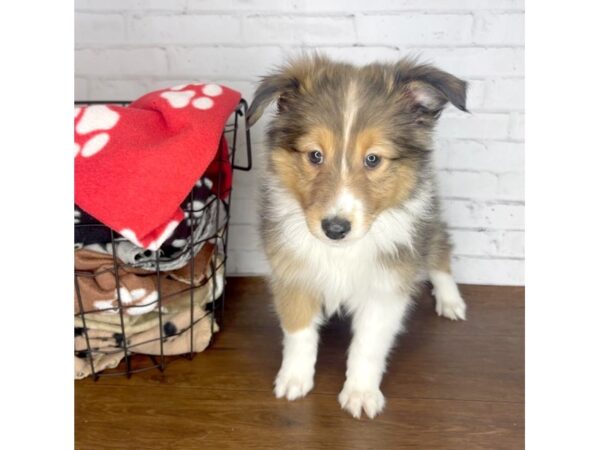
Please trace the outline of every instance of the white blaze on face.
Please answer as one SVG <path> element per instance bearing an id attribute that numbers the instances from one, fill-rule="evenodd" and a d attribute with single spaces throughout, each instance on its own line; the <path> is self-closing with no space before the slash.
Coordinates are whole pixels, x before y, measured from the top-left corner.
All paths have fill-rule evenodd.
<path id="1" fill-rule="evenodd" d="M 346 160 L 348 152 L 348 146 L 350 142 L 350 136 L 353 123 L 354 123 L 357 111 L 357 88 L 355 83 L 352 79 L 348 87 L 345 103 L 343 120 L 344 122 L 344 128 L 342 148 L 341 170 L 342 176 L 346 176 L 348 171 Z"/>
<path id="2" fill-rule="evenodd" d="M 328 212 L 329 217 L 341 217 L 351 222 L 351 232 L 345 240 L 351 240 L 362 236 L 365 232 L 364 227 L 365 222 L 364 213 L 364 204 L 352 191 L 347 185 L 348 173 L 347 156 L 351 151 L 350 147 L 351 141 L 351 132 L 358 110 L 357 100 L 358 92 L 355 81 L 351 80 L 347 88 L 343 113 L 343 133 L 341 165 L 341 188 L 333 202 L 332 206 Z"/>
<path id="3" fill-rule="evenodd" d="M 329 212 L 329 217 L 339 217 L 347 219 L 351 222 L 351 231 L 349 237 L 360 237 L 364 232 L 364 203 L 357 197 L 346 187 L 342 187 L 334 201 L 333 205 Z"/>

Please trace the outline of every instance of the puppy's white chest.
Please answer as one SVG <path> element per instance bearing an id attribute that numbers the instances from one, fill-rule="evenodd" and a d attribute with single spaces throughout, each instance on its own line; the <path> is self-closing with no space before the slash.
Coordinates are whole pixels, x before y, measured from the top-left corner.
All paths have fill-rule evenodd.
<path id="1" fill-rule="evenodd" d="M 313 242 L 313 249 L 297 248 L 297 252 L 301 254 L 304 265 L 304 281 L 321 292 L 326 311 L 329 315 L 334 313 L 342 305 L 353 310 L 358 302 L 366 301 L 372 292 L 381 290 L 392 291 L 396 289 L 399 279 L 392 271 L 380 264 L 377 260 L 375 247 L 369 248 L 364 242 L 342 247 L 334 247 L 318 242 Z"/>

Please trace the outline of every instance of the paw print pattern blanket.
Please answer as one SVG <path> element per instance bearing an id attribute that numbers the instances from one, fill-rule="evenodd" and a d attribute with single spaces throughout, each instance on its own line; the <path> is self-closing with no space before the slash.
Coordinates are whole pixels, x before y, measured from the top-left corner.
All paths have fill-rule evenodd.
<path id="1" fill-rule="evenodd" d="M 90 247 L 76 251 L 74 256 L 78 290 L 74 290 L 74 306 L 75 314 L 102 311 L 106 314 L 118 317 L 118 296 L 122 301 L 124 315 L 135 316 L 143 315 L 158 308 L 159 291 L 156 273 L 130 267 L 124 265 L 119 267 L 119 292 L 117 292 L 117 285 L 112 255 L 94 251 Z M 192 279 L 191 263 L 178 270 L 160 273 L 160 291 L 164 302 L 169 302 L 174 295 L 187 289 L 190 284 L 198 285 L 204 280 L 215 246 L 211 243 L 206 243 L 194 259 L 194 271 Z"/>
<path id="2" fill-rule="evenodd" d="M 157 250 L 185 217 L 180 205 L 200 176 L 216 167 L 210 163 L 226 154 L 227 148 L 223 135 L 224 126 L 241 99 L 239 92 L 217 84 L 188 84 L 146 94 L 126 107 L 110 105 L 94 105 L 75 109 L 75 203 L 83 210 L 138 246 L 150 250 Z M 230 169 L 219 194 L 229 190 L 231 179 Z"/>

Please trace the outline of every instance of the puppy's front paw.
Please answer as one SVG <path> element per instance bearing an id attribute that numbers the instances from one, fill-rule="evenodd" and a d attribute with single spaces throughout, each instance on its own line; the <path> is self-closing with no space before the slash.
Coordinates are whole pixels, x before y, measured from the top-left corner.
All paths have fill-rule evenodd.
<path id="1" fill-rule="evenodd" d="M 308 372 L 303 373 L 301 372 L 292 373 L 289 371 L 281 369 L 276 379 L 274 392 L 277 398 L 286 398 L 290 401 L 304 397 L 313 387 L 313 374 Z"/>
<path id="2" fill-rule="evenodd" d="M 466 320 L 466 311 L 467 307 L 462 297 L 458 296 L 446 296 L 437 294 L 436 297 L 436 313 L 441 316 L 445 317 L 451 320 Z"/>
<path id="3" fill-rule="evenodd" d="M 339 395 L 338 400 L 342 408 L 349 412 L 354 418 L 359 419 L 361 415 L 363 409 L 368 417 L 372 419 L 383 410 L 385 403 L 385 399 L 379 388 L 374 388 L 360 389 L 346 382 L 343 389 Z"/>

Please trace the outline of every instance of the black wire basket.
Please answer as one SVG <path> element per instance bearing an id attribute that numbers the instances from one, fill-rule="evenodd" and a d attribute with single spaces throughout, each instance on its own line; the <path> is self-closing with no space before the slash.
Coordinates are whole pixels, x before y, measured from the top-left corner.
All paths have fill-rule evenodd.
<path id="1" fill-rule="evenodd" d="M 235 170 L 250 171 L 252 166 L 252 154 L 249 129 L 246 123 L 247 103 L 243 98 L 222 131 L 228 142 L 227 161 L 219 151 L 215 160 L 218 166 L 215 195 L 205 202 L 197 202 L 197 191 L 203 186 L 201 178 L 192 189 L 183 205 L 189 236 L 182 236 L 187 244 L 176 258 L 189 257 L 189 281 L 184 289 L 169 293 L 163 292 L 160 285 L 167 267 L 173 266 L 175 255 L 166 254 L 162 247 L 155 252 L 147 251 L 145 261 L 151 261 L 152 271 L 143 275 L 155 278 L 157 297 L 153 302 L 145 303 L 144 308 L 150 307 L 158 320 L 150 335 L 155 336 L 150 339 L 132 344 L 126 327 L 127 314 L 134 306 L 127 304 L 122 297 L 122 273 L 140 268 L 137 264 L 119 258 L 118 249 L 125 239 L 90 216 L 86 222 L 75 220 L 75 233 L 103 232 L 107 235 L 106 248 L 111 250 L 108 255 L 112 262 L 103 275 L 113 276 L 116 289 L 116 304 L 103 311 L 96 308 L 86 310 L 82 297 L 82 280 L 86 277 L 98 277 L 99 273 L 75 269 L 75 299 L 78 310 L 75 315 L 75 362 L 86 362 L 87 374 L 97 381 L 100 377 L 125 375 L 129 377 L 134 373 L 155 369 L 163 371 L 170 360 L 183 357 L 191 360 L 198 349 L 194 348 L 194 333 L 197 324 L 202 320 L 205 327 L 210 326 L 210 336 L 207 346 L 211 343 L 217 330 L 222 329 L 225 303 L 225 271 L 227 260 L 228 231 L 231 203 L 231 186 L 221 191 L 225 163 Z M 165 320 L 164 303 L 168 305 L 169 297 L 176 298 L 186 304 L 189 296 L 189 326 L 173 330 Z M 110 342 L 117 345 L 97 346 L 98 337 L 90 335 L 89 323 L 93 323 L 93 314 L 109 312 L 114 319 L 113 332 Z M 194 263 L 198 252 L 209 243 L 213 252 L 200 280 L 196 280 Z M 187 341 L 189 336 L 189 350 L 175 355 L 166 355 L 164 348 L 168 341 L 177 338 Z M 246 165 L 236 164 L 236 150 L 240 140 L 238 136 L 240 122 L 244 123 L 246 155 Z M 108 104 L 127 106 L 129 101 L 78 101 L 75 105 Z M 149 346 L 156 349 L 152 354 L 136 353 L 136 347 Z M 198 225 L 209 213 L 212 225 L 201 230 Z M 102 357 L 116 362 L 108 365 L 97 363 Z M 198 301 L 201 296 L 202 308 L 199 314 Z"/>

